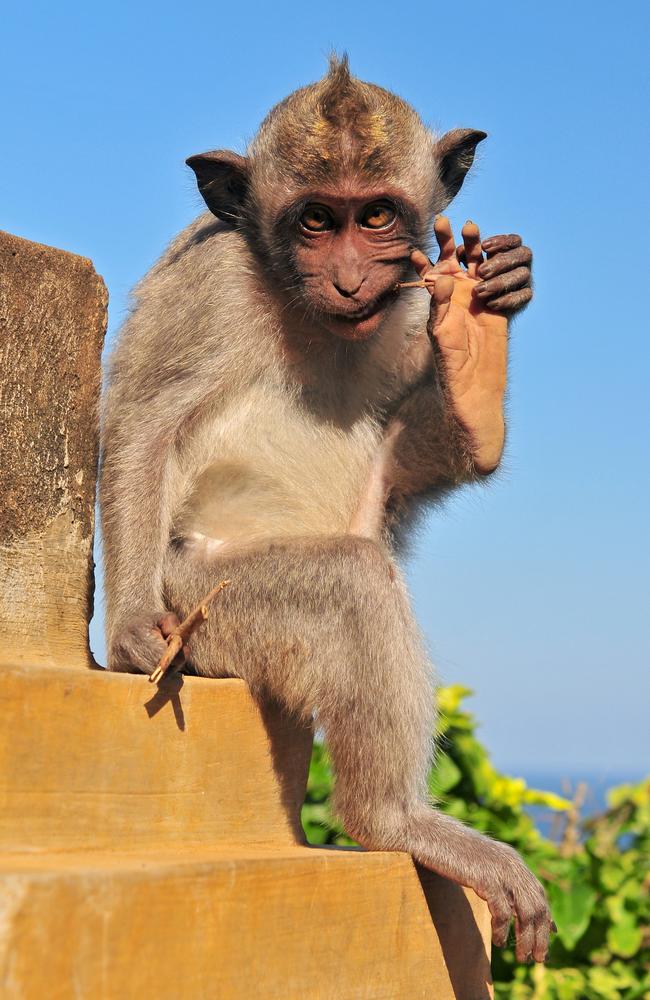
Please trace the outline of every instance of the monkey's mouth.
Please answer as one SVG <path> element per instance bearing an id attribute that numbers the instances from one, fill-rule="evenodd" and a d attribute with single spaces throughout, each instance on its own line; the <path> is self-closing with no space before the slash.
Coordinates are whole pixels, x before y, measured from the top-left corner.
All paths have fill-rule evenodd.
<path id="1" fill-rule="evenodd" d="M 395 300 L 396 295 L 394 286 L 391 286 L 362 308 L 355 311 L 338 312 L 329 311 L 323 315 L 324 325 L 334 334 L 348 340 L 365 340 L 374 334 L 380 325 L 386 308 Z"/>

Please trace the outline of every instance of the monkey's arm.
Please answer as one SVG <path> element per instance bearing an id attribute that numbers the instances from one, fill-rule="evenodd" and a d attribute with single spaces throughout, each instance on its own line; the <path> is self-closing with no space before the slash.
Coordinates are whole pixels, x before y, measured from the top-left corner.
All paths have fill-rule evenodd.
<path id="1" fill-rule="evenodd" d="M 428 495 L 433 498 L 438 498 L 458 486 L 483 478 L 475 464 L 471 436 L 453 414 L 444 387 L 434 371 L 428 379 L 405 398 L 389 421 L 388 431 L 395 439 L 389 473 L 389 509 L 398 510 L 409 497 Z"/>
<path id="2" fill-rule="evenodd" d="M 498 236 L 486 241 L 488 260 L 484 262 L 479 230 L 472 222 L 463 226 L 463 242 L 457 250 L 448 220 L 440 216 L 434 225 L 441 255 L 435 267 L 421 251 L 412 252 L 412 261 L 431 293 L 431 307 L 428 330 L 436 365 L 426 385 L 417 389 L 403 403 L 394 417 L 404 426 L 395 450 L 393 500 L 413 494 L 444 490 L 460 483 L 485 477 L 496 469 L 502 456 L 505 437 L 504 406 L 508 349 L 508 317 L 526 305 L 532 296 L 530 264 L 532 255 L 517 236 Z"/>
<path id="3" fill-rule="evenodd" d="M 162 591 L 162 564 L 170 533 L 173 503 L 171 493 L 170 457 L 173 428 L 151 418 L 127 419 L 128 401 L 113 399 L 109 403 L 103 434 L 103 452 L 100 493 L 105 573 L 106 619 L 110 666 L 114 669 L 136 669 L 139 665 L 137 658 L 129 664 L 126 657 L 117 656 L 113 642 L 126 623 L 147 620 L 151 631 L 150 640 L 157 650 L 164 649 L 161 636 L 155 627 L 157 618 L 166 612 Z M 174 412 L 172 400 L 157 400 L 156 410 Z M 115 419 L 115 408 L 121 413 L 123 420 Z"/>

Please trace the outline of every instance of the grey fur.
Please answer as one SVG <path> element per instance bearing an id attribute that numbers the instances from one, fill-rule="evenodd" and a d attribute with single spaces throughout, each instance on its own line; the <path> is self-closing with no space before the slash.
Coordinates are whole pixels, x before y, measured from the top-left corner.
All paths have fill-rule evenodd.
<path id="1" fill-rule="evenodd" d="M 231 227 L 204 215 L 180 235 L 136 290 L 134 306 L 111 359 L 103 415 L 100 498 L 106 575 L 107 629 L 110 669 L 152 671 L 165 645 L 155 625 L 166 610 L 182 616 L 222 577 L 233 579 L 207 623 L 191 640 L 188 652 L 197 674 L 244 677 L 257 697 L 273 696 L 304 717 L 315 714 L 327 737 L 337 776 L 336 803 L 349 832 L 367 847 L 408 851 L 426 866 L 474 889 L 490 902 L 496 943 L 503 943 L 511 914 L 518 916 L 521 953 L 541 957 L 547 946 L 550 920 L 542 888 L 511 849 L 483 837 L 433 809 L 426 790 L 435 716 L 434 680 L 394 556 L 393 539 L 407 530 L 415 504 L 475 478 L 471 443 L 450 412 L 426 333 L 427 297 L 402 295 L 379 333 L 369 343 L 332 342 L 324 348 L 312 327 L 316 319 L 287 310 L 287 290 L 280 286 L 270 262 L 260 263 L 260 240 L 241 225 Z M 301 100 L 312 108 L 325 88 L 327 113 L 331 116 L 331 86 L 318 84 L 292 95 L 270 116 L 252 150 L 250 204 L 265 206 L 265 240 L 273 228 L 268 206 L 288 195 L 272 189 L 273 149 L 282 139 L 282 114 L 299 121 Z M 401 119 L 405 133 L 424 135 L 412 182 L 419 191 L 423 226 L 443 205 L 431 138 L 410 109 Z M 333 66 L 349 101 L 355 86 L 337 64 Z M 297 340 L 308 345 L 315 344 L 296 360 L 286 347 Z M 364 84 L 364 100 L 374 107 L 376 91 Z M 399 119 L 401 103 L 394 99 L 390 112 Z"/>

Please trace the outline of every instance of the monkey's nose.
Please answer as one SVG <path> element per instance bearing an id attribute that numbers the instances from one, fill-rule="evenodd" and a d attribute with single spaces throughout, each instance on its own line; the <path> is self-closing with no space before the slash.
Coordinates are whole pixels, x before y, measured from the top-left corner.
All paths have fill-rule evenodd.
<path id="1" fill-rule="evenodd" d="M 344 298 L 350 298 L 357 294 L 366 278 L 356 279 L 352 279 L 346 280 L 341 279 L 332 282 L 337 292 Z"/>

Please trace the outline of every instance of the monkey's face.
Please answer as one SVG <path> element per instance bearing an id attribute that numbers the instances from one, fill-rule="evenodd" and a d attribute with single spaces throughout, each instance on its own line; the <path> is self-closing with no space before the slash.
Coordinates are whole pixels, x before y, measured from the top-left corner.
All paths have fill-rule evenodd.
<path id="1" fill-rule="evenodd" d="M 414 211 L 396 191 L 376 190 L 336 192 L 325 190 L 311 192 L 292 207 L 282 221 L 285 248 L 289 247 L 292 292 L 295 300 L 296 288 L 306 311 L 335 336 L 352 341 L 366 340 L 378 330 L 396 298 L 396 285 L 409 269 L 409 254 L 413 244 Z"/>
<path id="2" fill-rule="evenodd" d="M 459 190 L 485 132 L 458 128 L 437 139 L 407 104 L 387 91 L 352 77 L 346 62 L 334 63 L 324 80 L 297 91 L 270 112 L 245 157 L 227 150 L 214 150 L 188 158 L 208 208 L 227 225 L 235 226 L 264 266 L 264 276 L 273 292 L 279 290 L 286 314 L 295 311 L 297 318 L 345 340 L 366 340 L 378 331 L 396 299 L 395 285 L 410 272 L 409 251 L 426 244 L 434 215 L 444 209 Z"/>

